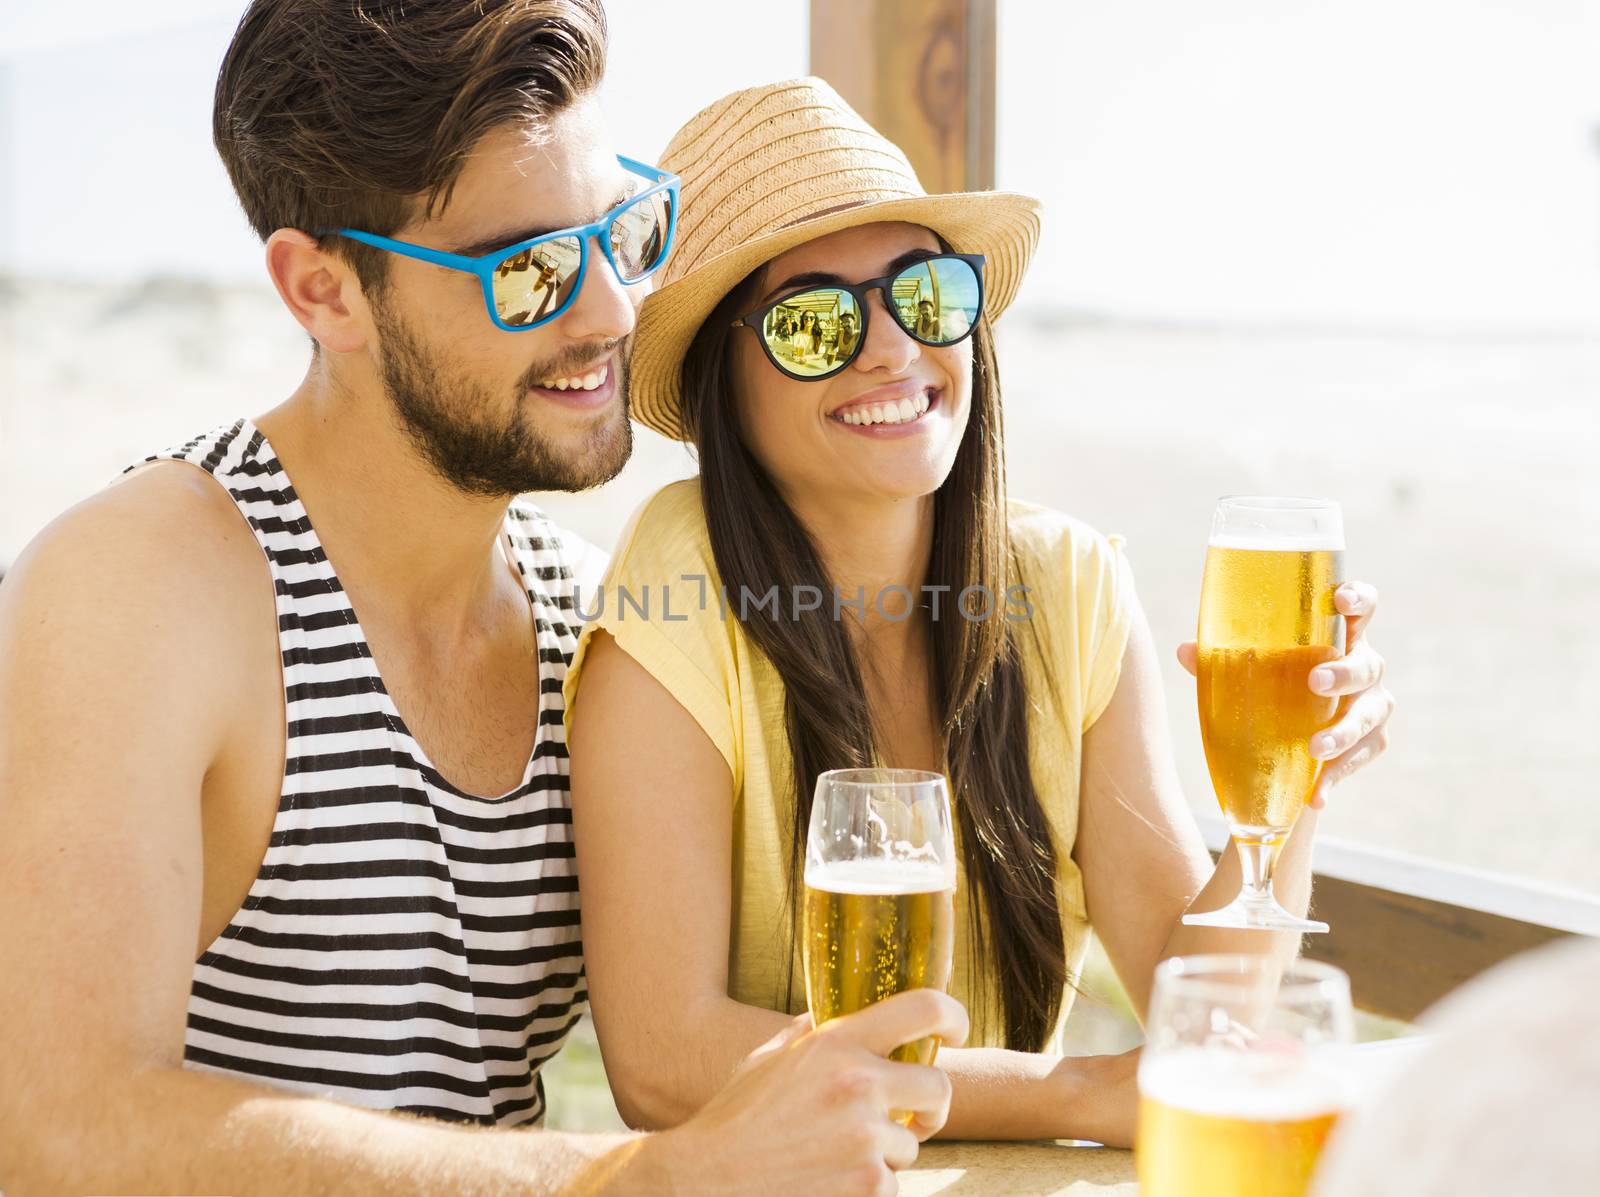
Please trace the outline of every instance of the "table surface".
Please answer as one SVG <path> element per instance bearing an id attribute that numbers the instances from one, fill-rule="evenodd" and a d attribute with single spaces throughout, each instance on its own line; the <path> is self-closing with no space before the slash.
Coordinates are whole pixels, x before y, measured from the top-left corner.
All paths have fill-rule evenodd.
<path id="1" fill-rule="evenodd" d="M 924 1144 L 914 1167 L 899 1174 L 899 1197 L 1102 1197 L 1113 1194 L 1131 1197 L 1138 1193 L 1132 1152 L 1120 1149 L 1051 1143 L 960 1142 L 935 1142 Z"/>

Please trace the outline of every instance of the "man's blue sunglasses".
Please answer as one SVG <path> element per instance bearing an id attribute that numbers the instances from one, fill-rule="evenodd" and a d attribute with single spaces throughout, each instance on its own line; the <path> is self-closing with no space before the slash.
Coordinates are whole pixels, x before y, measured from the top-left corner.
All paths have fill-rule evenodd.
<path id="1" fill-rule="evenodd" d="M 498 328 L 514 332 L 535 329 L 561 316 L 577 298 L 587 271 L 590 240 L 597 241 L 620 282 L 628 286 L 641 281 L 662 266 L 673 244 L 679 200 L 680 179 L 674 174 L 619 155 L 618 162 L 631 173 L 650 180 L 653 185 L 626 200 L 590 224 L 554 231 L 471 258 L 349 228 L 336 229 L 335 234 L 390 252 L 479 277 L 488 313 Z"/>

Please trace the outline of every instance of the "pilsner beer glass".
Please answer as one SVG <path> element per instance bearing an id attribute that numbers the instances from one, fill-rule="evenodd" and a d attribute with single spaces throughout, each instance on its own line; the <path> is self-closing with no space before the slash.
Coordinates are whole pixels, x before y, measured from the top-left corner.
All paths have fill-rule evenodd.
<path id="1" fill-rule="evenodd" d="M 1184 923 L 1222 927 L 1327 932 L 1327 924 L 1296 917 L 1277 903 L 1271 888 L 1273 870 L 1286 838 L 1321 775 L 1322 763 L 1310 755 L 1310 738 L 1333 722 L 1339 699 L 1317 695 L 1308 687 L 1312 668 L 1341 656 L 1344 625 L 1334 606 L 1334 591 L 1343 580 L 1344 540 L 1340 508 L 1329 500 L 1229 496 L 1218 501 L 1206 557 L 1199 612 L 1197 691 L 1202 740 L 1213 786 L 1240 856 L 1244 877 L 1240 894 L 1223 910 L 1185 916 Z"/>
<path id="2" fill-rule="evenodd" d="M 1348 977 L 1335 967 L 1305 960 L 1286 966 L 1265 957 L 1245 955 L 1176 957 L 1159 965 L 1153 990 L 1147 1039 L 1138 1070 L 1139 1108 L 1136 1138 L 1136 1163 L 1142 1197 L 1302 1197 L 1308 1190 L 1320 1148 L 1349 1099 L 1347 1053 L 1353 1026 Z"/>
<path id="3" fill-rule="evenodd" d="M 817 1025 L 911 988 L 947 989 L 953 964 L 955 859 L 947 782 L 941 774 L 898 769 L 852 769 L 827 771 L 818 778 L 809 826 L 804 874 L 803 957 L 809 1007 Z M 936 1036 L 897 1047 L 891 1059 L 931 1065 L 939 1044 Z"/>

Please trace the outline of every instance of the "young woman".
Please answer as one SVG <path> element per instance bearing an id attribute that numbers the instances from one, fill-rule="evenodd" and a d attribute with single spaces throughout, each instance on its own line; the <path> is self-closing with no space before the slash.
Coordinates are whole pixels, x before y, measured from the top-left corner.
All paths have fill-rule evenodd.
<path id="1" fill-rule="evenodd" d="M 801 315 L 798 329 L 792 334 L 791 343 L 793 360 L 802 362 L 817 351 L 817 337 L 816 312 L 806 311 Z"/>
<path id="2" fill-rule="evenodd" d="M 666 488 L 642 507 L 617 548 L 605 591 L 581 602 L 591 623 L 568 678 L 575 825 L 591 1005 L 618 1107 L 634 1125 L 673 1125 L 706 1102 L 741 1057 L 805 1004 L 792 915 L 812 787 L 820 770 L 877 762 L 948 774 L 960 855 L 954 994 L 969 1007 L 975 1047 L 940 1053 L 954 1083 L 950 1136 L 1131 1140 L 1134 1058 L 1060 1056 L 1059 1032 L 1092 925 L 1140 1010 L 1156 963 L 1173 952 L 1294 950 L 1289 937 L 1182 926 L 1184 911 L 1222 907 L 1241 886 L 1233 852 L 1214 870 L 1174 778 L 1154 649 L 1119 544 L 1065 515 L 1005 499 L 999 380 L 989 325 L 1013 297 L 1038 234 L 1035 202 L 1003 193 L 925 196 L 903 157 L 816 79 L 736 93 L 691 120 L 663 158 L 683 179 L 684 211 L 667 284 L 646 303 L 637 332 L 631 396 L 640 422 L 696 444 L 701 477 Z M 1380 752 L 1391 699 L 1379 684 L 1381 661 L 1360 636 L 1376 596 L 1350 584 L 1338 592 L 1353 647 L 1320 692 L 1350 696 L 1325 751 L 1325 787 Z M 858 322 L 857 351 L 836 362 L 790 360 L 770 317 L 781 302 L 813 290 Z M 1281 858 L 1277 895 L 1304 911 L 1315 813 L 1305 813 Z M 928 316 L 898 317 L 901 296 L 929 300 Z"/>

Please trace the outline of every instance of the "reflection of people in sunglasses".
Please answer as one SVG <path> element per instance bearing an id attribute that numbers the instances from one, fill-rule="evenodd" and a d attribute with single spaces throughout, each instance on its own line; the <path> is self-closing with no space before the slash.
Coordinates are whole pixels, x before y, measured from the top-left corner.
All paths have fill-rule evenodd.
<path id="1" fill-rule="evenodd" d="M 858 321 L 854 312 L 848 311 L 839 316 L 838 329 L 829 354 L 829 365 L 833 364 L 848 357 L 855 349 L 859 334 Z"/>
<path id="2" fill-rule="evenodd" d="M 585 626 L 585 651 L 569 673 L 577 845 L 586 893 L 605 897 L 583 911 L 587 976 L 610 1074 L 620 1098 L 665 1119 L 695 1108 L 757 1038 L 807 1002 L 800 956 L 808 934 L 791 898 L 805 877 L 808 797 L 824 769 L 880 763 L 948 774 L 965 854 L 955 886 L 970 911 L 955 927 L 953 993 L 970 1007 L 982 1055 L 940 1050 L 956 1091 L 953 1137 L 1080 1137 L 1129 1144 L 1136 1101 L 1134 1059 L 1064 1057 L 1061 1028 L 1094 924 L 1137 1008 L 1147 1007 L 1154 966 L 1164 955 L 1242 941 L 1181 923 L 1196 894 L 1218 906 L 1239 889 L 1236 860 L 1214 867 L 1169 767 L 1157 668 L 1121 545 L 1070 516 L 1006 498 L 997 348 L 988 322 L 1012 299 L 1037 239 L 1035 202 L 1007 193 L 924 196 L 912 172 L 886 186 L 887 164 L 905 159 L 818 79 L 734 93 L 690 120 L 663 156 L 720 219 L 689 223 L 678 266 L 644 309 L 633 381 L 634 413 L 652 429 L 693 442 L 700 477 L 667 486 L 637 511 L 608 578 L 634 595 L 706 576 L 728 596 L 651 620 L 648 633 L 611 603 Z M 832 370 L 791 371 L 757 318 L 800 286 L 846 330 L 845 287 L 861 324 L 855 356 Z M 1298 831 L 1279 868 L 1303 901 L 1309 882 L 1309 838 Z M 970 295 L 969 336 L 953 344 L 939 337 L 939 319 Z M 1388 697 L 1371 673 L 1359 685 L 1384 718 Z M 608 729 L 627 720 L 626 753 Z M 1243 947 L 1276 952 L 1267 935 Z M 770 591 L 781 611 L 756 607 Z"/>
<path id="3" fill-rule="evenodd" d="M 800 321 L 791 338 L 791 352 L 796 360 L 802 360 L 816 353 L 818 348 L 817 337 L 817 316 L 815 312 L 807 310 L 801 314 Z"/>

